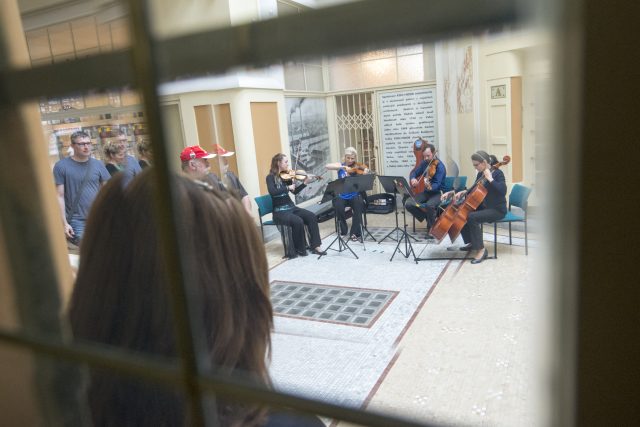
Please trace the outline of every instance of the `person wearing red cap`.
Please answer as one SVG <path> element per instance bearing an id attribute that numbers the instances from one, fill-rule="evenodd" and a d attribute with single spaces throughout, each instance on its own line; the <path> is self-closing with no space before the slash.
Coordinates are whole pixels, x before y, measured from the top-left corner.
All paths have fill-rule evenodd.
<path id="1" fill-rule="evenodd" d="M 226 189 L 232 189 L 236 191 L 246 211 L 251 215 L 252 213 L 252 207 L 250 197 L 237 176 L 233 172 L 229 170 L 229 164 L 227 158 L 235 154 L 234 152 L 228 151 L 218 144 L 214 144 L 222 177 L 222 187 Z M 208 175 L 214 175 L 212 181 L 218 181 L 218 177 L 212 172 Z"/>
<path id="2" fill-rule="evenodd" d="M 186 175 L 195 180 L 203 181 L 210 171 L 210 164 L 208 159 L 216 157 L 217 154 L 209 153 L 198 145 L 186 147 L 180 154 L 180 159 L 182 162 L 182 170 Z"/>

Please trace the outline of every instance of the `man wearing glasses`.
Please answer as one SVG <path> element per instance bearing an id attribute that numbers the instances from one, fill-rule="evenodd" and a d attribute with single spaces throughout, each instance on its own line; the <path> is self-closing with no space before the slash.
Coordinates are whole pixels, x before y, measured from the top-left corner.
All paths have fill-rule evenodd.
<path id="1" fill-rule="evenodd" d="M 53 169 L 54 179 L 63 222 L 65 235 L 69 241 L 77 245 L 80 241 L 84 230 L 86 219 L 92 204 L 101 186 L 111 177 L 103 163 L 91 157 L 92 148 L 89 135 L 81 130 L 71 135 L 71 146 L 74 150 L 72 155 L 57 162 Z"/>

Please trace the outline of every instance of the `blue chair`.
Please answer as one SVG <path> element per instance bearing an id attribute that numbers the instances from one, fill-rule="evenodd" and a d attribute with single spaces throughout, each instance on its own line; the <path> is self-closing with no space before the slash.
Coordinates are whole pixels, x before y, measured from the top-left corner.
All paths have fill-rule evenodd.
<path id="1" fill-rule="evenodd" d="M 255 197 L 254 199 L 258 207 L 260 224 L 262 237 L 264 243 L 264 226 L 276 226 L 280 233 L 284 249 L 285 257 L 290 257 L 291 254 L 288 254 L 287 241 L 284 233 L 289 232 L 291 227 L 275 223 L 272 219 L 270 220 L 263 221 L 263 217 L 273 213 L 273 207 L 271 195 L 270 194 Z"/>
<path id="2" fill-rule="evenodd" d="M 533 189 L 520 184 L 514 184 L 509 196 L 508 207 L 508 211 L 504 218 L 494 222 L 494 258 L 497 258 L 497 223 L 509 223 L 509 244 L 512 245 L 512 229 L 511 224 L 514 222 L 524 222 L 525 240 L 525 254 L 528 255 L 527 213 L 528 203 L 528 198 L 532 190 Z M 522 216 L 511 211 L 512 206 L 519 207 L 522 211 Z"/>

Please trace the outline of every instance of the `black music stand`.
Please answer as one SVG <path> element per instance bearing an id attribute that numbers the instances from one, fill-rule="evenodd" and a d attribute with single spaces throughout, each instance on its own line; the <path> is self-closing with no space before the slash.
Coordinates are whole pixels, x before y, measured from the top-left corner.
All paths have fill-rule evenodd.
<path id="1" fill-rule="evenodd" d="M 373 183 L 375 178 L 375 174 L 361 174 L 363 175 L 346 176 L 345 179 L 343 192 L 346 193 L 355 192 L 359 193 L 368 191 L 373 189 Z M 363 245 L 364 247 L 365 231 L 375 242 L 376 240 L 366 227 L 366 225 L 363 221 L 363 218 L 361 218 L 361 236 Z M 363 210 L 364 208 L 364 202 L 363 204 Z"/>
<path id="2" fill-rule="evenodd" d="M 397 180 L 404 179 L 403 177 L 397 176 L 380 176 L 379 174 L 378 178 L 386 193 L 393 193 L 394 197 L 394 208 L 396 227 L 392 230 L 377 243 L 380 243 L 387 238 L 390 238 L 396 241 L 399 241 L 399 234 L 403 232 L 402 228 L 399 227 L 398 216 L 397 200 L 397 196 L 399 193 L 397 189 L 394 181 Z M 404 198 L 403 201 L 403 219 L 406 223 L 406 213 L 404 207 Z M 416 238 L 410 235 L 408 236 L 413 239 L 417 242 Z M 391 236 L 395 232 L 396 236 L 395 238 Z"/>
<path id="3" fill-rule="evenodd" d="M 346 178 L 341 178 L 330 182 L 326 188 L 321 203 L 331 200 L 333 202 L 341 194 L 345 192 L 345 182 Z M 342 237 L 338 228 L 336 208 L 335 207 L 335 203 L 332 203 L 334 211 L 334 219 L 336 227 L 336 237 L 324 251 L 332 250 L 342 252 L 348 249 L 358 260 L 358 257 L 348 244 Z M 338 241 L 338 249 L 331 248 Z M 319 259 L 324 255 L 319 255 L 318 258 Z"/>
<path id="4" fill-rule="evenodd" d="M 390 260 L 391 262 L 398 251 L 406 258 L 413 254 L 414 261 L 417 265 L 418 259 L 410 240 L 414 236 L 410 236 L 407 232 L 406 216 L 404 214 L 405 209 L 403 208 L 404 227 L 400 230 L 401 234 L 395 249 Z M 402 195 L 414 199 L 409 186 L 405 178 L 403 177 L 396 177 L 393 181 L 397 192 Z M 404 242 L 405 247 L 404 252 L 399 246 Z"/>

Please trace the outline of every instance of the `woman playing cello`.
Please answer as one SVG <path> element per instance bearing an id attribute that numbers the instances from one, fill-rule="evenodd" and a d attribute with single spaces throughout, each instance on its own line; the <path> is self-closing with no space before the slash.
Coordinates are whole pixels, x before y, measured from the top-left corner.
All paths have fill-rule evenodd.
<path id="1" fill-rule="evenodd" d="M 289 170 L 289 161 L 286 155 L 279 153 L 272 158 L 270 169 L 270 173 L 266 178 L 267 187 L 272 199 L 273 207 L 273 220 L 278 224 L 292 226 L 292 237 L 297 255 L 302 256 L 307 256 L 305 233 L 305 224 L 310 234 L 310 247 L 313 253 L 326 256 L 326 252 L 321 250 L 321 241 L 317 219 L 314 213 L 296 206 L 288 195 L 289 191 L 297 195 L 313 178 L 304 175 L 303 179 L 304 183 L 298 186 L 295 185 L 295 171 Z M 293 178 L 289 181 L 283 178 L 288 172 L 292 172 Z"/>
<path id="2" fill-rule="evenodd" d="M 341 235 L 347 235 L 347 225 L 345 215 L 346 206 L 350 206 L 353 213 L 350 237 L 352 241 L 357 241 L 361 240 L 361 225 L 363 206 L 364 208 L 363 200 L 358 192 L 341 193 L 334 201 L 334 202 Z M 353 147 L 346 147 L 344 153 L 344 161 L 341 163 L 331 163 L 324 166 L 329 170 L 338 170 L 338 179 L 350 176 L 363 174 L 370 172 L 366 165 L 357 162 L 357 150 Z"/>
<path id="3" fill-rule="evenodd" d="M 472 258 L 471 263 L 476 265 L 488 257 L 488 251 L 484 248 L 481 227 L 482 223 L 495 221 L 503 218 L 507 211 L 506 196 L 507 188 L 504 174 L 499 168 L 491 168 L 491 165 L 498 163 L 495 156 L 491 156 L 484 151 L 478 151 L 471 156 L 472 164 L 478 172 L 474 186 L 454 194 L 453 190 L 442 195 L 442 201 L 454 196 L 455 201 L 462 199 L 466 194 L 471 192 L 480 181 L 486 181 L 485 186 L 488 192 L 482 203 L 476 211 L 468 213 L 468 219 L 461 232 L 465 245 L 458 249 L 464 251 L 471 251 Z"/>

